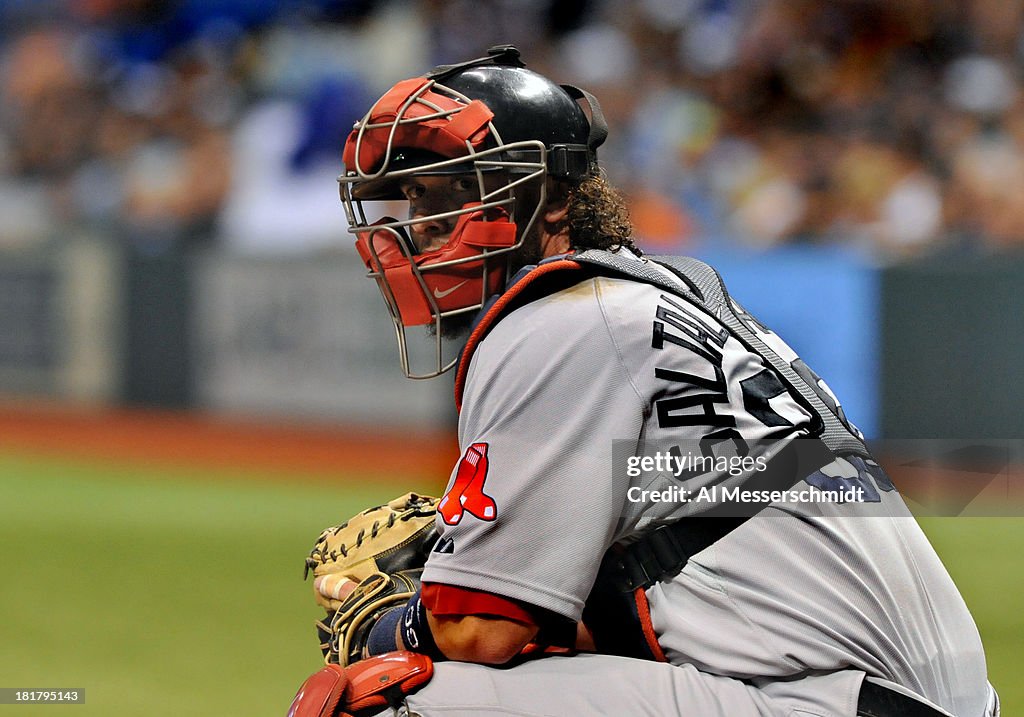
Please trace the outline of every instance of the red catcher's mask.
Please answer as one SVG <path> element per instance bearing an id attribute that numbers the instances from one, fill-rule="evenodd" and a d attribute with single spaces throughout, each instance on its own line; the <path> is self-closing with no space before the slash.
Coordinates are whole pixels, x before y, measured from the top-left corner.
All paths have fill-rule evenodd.
<path id="1" fill-rule="evenodd" d="M 381 98 L 351 132 L 344 148 L 345 174 L 340 177 L 341 195 L 358 251 L 385 298 L 397 332 L 403 370 L 411 379 L 437 376 L 455 364 L 441 359 L 441 328 L 443 319 L 479 310 L 490 295 L 501 292 L 508 275 L 508 253 L 518 248 L 540 215 L 545 200 L 546 154 L 544 142 L 531 140 L 504 144 L 491 121 L 493 113 L 482 101 L 470 99 L 427 78 L 416 78 L 398 83 Z M 387 217 L 372 222 L 367 219 L 365 201 L 402 198 L 400 182 L 413 176 L 467 175 L 474 179 L 480 193 L 460 208 L 404 221 Z M 417 373 L 410 367 L 405 328 L 432 324 L 436 328 L 437 360 L 427 373 Z M 418 254 L 407 233 L 412 225 L 433 220 L 455 221 L 455 225 L 444 246 Z M 530 196 L 529 206 L 524 206 L 524 196 Z M 510 217 L 520 218 L 520 227 Z"/>
<path id="2" fill-rule="evenodd" d="M 411 222 L 386 218 L 357 233 L 356 247 L 372 277 L 377 280 L 394 317 L 404 326 L 429 325 L 446 316 L 484 303 L 487 297 L 501 291 L 505 278 L 505 262 L 500 253 L 494 258 L 484 258 L 487 254 L 516 245 L 516 227 L 502 208 L 489 210 L 501 216 L 485 221 L 479 202 L 462 208 L 469 211 L 460 216 L 447 242 L 437 250 L 415 254 L 405 229 Z"/>

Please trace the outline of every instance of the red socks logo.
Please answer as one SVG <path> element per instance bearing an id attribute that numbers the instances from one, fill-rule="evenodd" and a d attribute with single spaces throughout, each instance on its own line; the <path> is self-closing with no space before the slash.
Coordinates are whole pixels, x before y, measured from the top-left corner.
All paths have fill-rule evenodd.
<path id="1" fill-rule="evenodd" d="M 488 470 L 487 443 L 474 443 L 468 448 L 459 465 L 454 483 L 438 505 L 438 511 L 447 525 L 457 525 L 466 511 L 482 521 L 494 521 L 497 516 L 496 502 L 482 491 Z"/>

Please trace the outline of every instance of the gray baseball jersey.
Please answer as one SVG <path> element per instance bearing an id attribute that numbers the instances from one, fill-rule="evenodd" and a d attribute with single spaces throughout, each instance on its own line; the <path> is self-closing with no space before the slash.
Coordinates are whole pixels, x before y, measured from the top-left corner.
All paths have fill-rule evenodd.
<path id="1" fill-rule="evenodd" d="M 411 713 L 423 717 L 477 717 L 484 714 L 494 717 L 592 717 L 602 715 L 618 717 L 668 717 L 672 715 L 747 717 L 808 717 L 853 714 L 857 700 L 857 691 L 846 689 L 836 675 L 813 676 L 796 681 L 800 687 L 782 685 L 775 693 L 731 679 L 703 673 L 690 666 L 674 666 L 661 663 L 606 655 L 586 654 L 570 657 L 548 657 L 503 669 L 458 662 L 435 663 L 435 674 L 426 687 L 407 699 Z M 379 714 L 394 717 L 389 708 Z"/>
<path id="2" fill-rule="evenodd" d="M 464 456 L 453 473 L 437 519 L 441 538 L 426 566 L 423 580 L 483 590 L 520 600 L 578 621 L 605 552 L 616 542 L 627 543 L 656 526 L 702 511 L 702 503 L 644 498 L 652 476 L 631 477 L 613 465 L 613 442 L 695 441 L 728 429 L 752 444 L 754 452 L 811 433 L 812 411 L 778 379 L 766 361 L 730 334 L 714 315 L 653 285 L 620 278 L 596 277 L 522 306 L 497 323 L 475 350 L 466 380 L 458 432 Z M 855 695 L 864 674 L 894 681 L 958 715 L 983 715 L 988 697 L 984 656 L 976 627 L 954 584 L 896 492 L 874 484 L 861 462 L 839 459 L 821 470 L 822 477 L 864 485 L 872 495 L 868 503 L 778 502 L 690 560 L 679 575 L 646 589 L 657 642 L 671 663 L 762 687 L 806 675 L 833 673 L 846 693 Z M 780 338 L 759 325 L 758 336 L 786 361 L 802 368 L 834 402 L 834 397 Z M 691 487 L 742 487 L 743 478 L 723 471 L 694 477 Z"/>
<path id="3" fill-rule="evenodd" d="M 405 706 L 397 711 L 398 717 L 479 717 L 592 717 L 602 715 L 613 717 L 666 717 L 680 715 L 703 717 L 818 717 L 855 714 L 859 680 L 851 691 L 846 672 L 814 675 L 757 686 L 733 679 L 701 672 L 691 665 L 672 666 L 668 664 L 607 655 L 585 654 L 573 656 L 553 656 L 527 662 L 510 668 L 496 668 L 469 663 L 449 662 L 436 663 L 434 676 L 426 686 L 408 698 Z M 999 717 L 997 697 L 991 692 L 984 716 Z M 389 708 L 378 713 L 382 717 L 395 717 L 396 713 Z"/>

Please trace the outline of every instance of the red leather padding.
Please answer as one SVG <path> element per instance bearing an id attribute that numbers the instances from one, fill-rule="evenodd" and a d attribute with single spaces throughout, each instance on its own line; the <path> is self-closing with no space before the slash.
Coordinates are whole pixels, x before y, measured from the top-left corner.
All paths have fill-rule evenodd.
<path id="1" fill-rule="evenodd" d="M 403 104 L 430 82 L 427 78 L 419 77 L 399 82 L 380 98 L 365 121 L 369 124 L 383 124 L 384 126 L 364 130 L 359 141 L 359 129 L 354 129 L 347 138 L 343 153 L 343 162 L 349 171 L 360 170 L 368 175 L 379 170 L 390 142 L 391 148 L 412 147 L 428 150 L 449 158 L 467 155 L 467 142 L 475 149 L 483 143 L 489 132 L 488 124 L 494 115 L 486 105 L 477 99 L 465 104 L 428 89 L 419 96 L 444 111 L 458 110 L 451 115 L 414 122 L 404 121 L 428 116 L 438 111 L 415 99 L 402 111 Z M 356 153 L 357 139 L 359 143 L 358 158 Z"/>
<path id="2" fill-rule="evenodd" d="M 341 714 L 337 712 L 340 700 L 349 684 L 345 668 L 335 664 L 330 664 L 313 674 L 302 684 L 290 707 L 286 717 L 336 717 Z"/>
<path id="3" fill-rule="evenodd" d="M 345 695 L 345 708 L 353 713 L 367 708 L 384 707 L 389 705 L 386 693 L 407 695 L 412 693 L 430 680 L 433 674 L 433 663 L 429 657 L 409 651 L 395 651 L 362 660 L 347 667 L 346 671 L 349 682 Z"/>
<path id="4" fill-rule="evenodd" d="M 516 243 L 516 225 L 508 220 L 507 214 L 485 221 L 483 212 L 472 212 L 460 216 L 448 242 L 442 248 L 413 257 L 427 291 L 431 293 L 439 311 L 444 312 L 480 304 L 483 299 L 483 261 L 471 261 L 434 270 L 428 269 L 432 264 L 479 256 L 482 249 L 508 248 Z M 406 254 L 399 244 L 399 239 L 392 231 L 371 227 L 357 234 L 356 245 L 357 251 L 370 271 L 382 273 L 395 300 L 403 326 L 432 324 L 435 318 L 432 306 Z M 504 278 L 504 258 L 499 256 L 490 262 L 487 295 L 499 292 Z"/>
<path id="5" fill-rule="evenodd" d="M 438 583 L 423 583 L 421 591 L 421 599 L 432 615 L 452 617 L 474 615 L 496 616 L 512 620 L 523 624 L 536 625 L 536 621 L 527 608 L 517 601 L 488 592 Z"/>

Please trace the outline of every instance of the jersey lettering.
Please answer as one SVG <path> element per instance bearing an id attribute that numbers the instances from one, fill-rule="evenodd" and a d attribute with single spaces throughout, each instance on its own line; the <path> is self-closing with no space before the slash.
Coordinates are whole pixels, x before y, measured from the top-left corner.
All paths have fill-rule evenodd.
<path id="1" fill-rule="evenodd" d="M 734 416 L 716 413 L 714 405 L 720 403 L 729 404 L 727 395 L 705 394 L 700 395 L 662 399 L 655 402 L 659 426 L 663 428 L 669 428 L 685 426 L 735 427 L 736 423 Z M 673 415 L 673 411 L 681 411 L 695 407 L 700 407 L 701 413 L 688 413 Z"/>
<path id="2" fill-rule="evenodd" d="M 711 393 L 658 399 L 655 403 L 659 426 L 666 428 L 685 426 L 708 426 L 716 428 L 730 428 L 737 424 L 732 415 L 716 412 L 715 404 L 729 404 L 726 378 L 722 368 L 723 356 L 722 350 L 729 335 L 723 328 L 720 332 L 699 318 L 683 313 L 685 309 L 664 294 L 660 299 L 678 311 L 660 304 L 656 310 L 656 319 L 653 324 L 652 347 L 656 349 L 664 349 L 667 343 L 684 348 L 697 354 L 713 367 L 714 379 L 672 369 L 655 367 L 655 376 L 660 379 L 705 389 Z M 678 335 L 666 330 L 666 324 L 682 333 Z M 698 407 L 699 412 L 687 411 Z"/>
<path id="3" fill-rule="evenodd" d="M 786 387 L 774 372 L 764 369 L 755 375 L 740 382 L 745 409 L 763 424 L 770 427 L 779 426 L 793 426 L 791 422 L 772 409 L 769 400 L 786 392 Z"/>
<path id="4" fill-rule="evenodd" d="M 666 295 L 662 295 L 660 299 L 678 310 L 674 311 L 664 306 L 657 306 L 652 343 L 652 348 L 661 349 L 666 341 L 688 348 L 710 360 L 708 353 L 715 350 L 709 343 L 710 341 L 718 349 L 719 359 L 729 335 L 724 327 L 718 330 L 707 324 L 697 317 L 686 314 L 682 306 Z M 664 331 L 666 323 L 677 329 L 691 338 L 693 342 L 688 342 L 683 338 L 668 334 Z"/>

